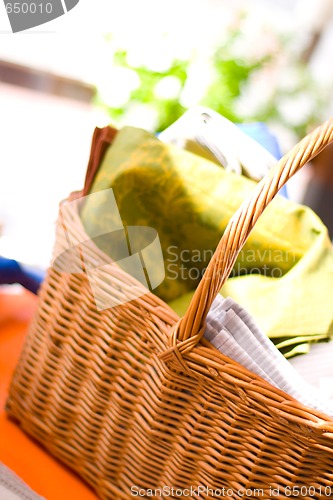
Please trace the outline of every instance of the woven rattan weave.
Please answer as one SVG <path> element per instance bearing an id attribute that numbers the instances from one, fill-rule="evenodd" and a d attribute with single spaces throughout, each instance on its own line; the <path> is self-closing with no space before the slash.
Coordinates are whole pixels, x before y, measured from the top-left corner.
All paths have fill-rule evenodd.
<path id="1" fill-rule="evenodd" d="M 217 351 L 203 337 L 205 319 L 213 300 L 230 273 L 236 258 L 261 213 L 288 179 L 333 140 L 333 119 L 308 136 L 277 164 L 267 177 L 257 185 L 251 198 L 245 202 L 231 220 L 184 317 L 180 320 L 169 307 L 150 292 L 131 302 L 101 311 L 97 310 L 86 273 L 67 273 L 51 267 L 40 293 L 39 308 L 29 332 L 11 384 L 7 407 L 8 414 L 51 453 L 75 470 L 97 493 L 100 498 L 111 500 L 156 497 L 171 496 L 173 486 L 174 496 L 188 497 L 191 487 L 197 498 L 213 497 L 213 490 L 237 498 L 288 498 L 293 487 L 303 487 L 302 498 L 327 497 L 333 485 L 333 419 L 306 407 Z M 101 281 L 101 294 L 124 297 L 140 284 L 116 266 L 112 266 Z M 66 227 L 72 241 L 87 241 L 77 210 L 73 210 Z M 68 242 L 59 229 L 56 244 L 58 251 L 68 249 Z M 100 258 L 100 252 L 92 243 L 89 248 L 91 260 Z M 76 263 L 80 269 L 80 251 Z"/>

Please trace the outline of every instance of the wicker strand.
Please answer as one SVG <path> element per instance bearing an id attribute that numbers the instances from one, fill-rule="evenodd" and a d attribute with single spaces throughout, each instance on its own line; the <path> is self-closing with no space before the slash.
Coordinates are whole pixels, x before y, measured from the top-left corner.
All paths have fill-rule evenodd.
<path id="1" fill-rule="evenodd" d="M 254 191 L 249 198 L 245 200 L 241 206 L 231 219 L 209 264 L 204 275 L 195 292 L 187 311 L 180 322 L 178 330 L 178 340 L 183 341 L 195 336 L 197 344 L 203 334 L 205 320 L 213 301 L 230 274 L 237 257 L 261 214 L 283 186 L 292 176 L 333 141 L 333 119 L 330 119 L 307 136 L 276 164 L 267 176 L 258 183 Z"/>

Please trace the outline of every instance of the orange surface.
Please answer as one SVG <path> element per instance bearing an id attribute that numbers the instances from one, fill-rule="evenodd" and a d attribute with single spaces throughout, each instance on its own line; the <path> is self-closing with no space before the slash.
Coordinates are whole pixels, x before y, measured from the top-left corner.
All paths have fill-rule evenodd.
<path id="1" fill-rule="evenodd" d="M 82 480 L 51 456 L 35 442 L 22 432 L 19 427 L 7 418 L 4 409 L 10 379 L 24 341 L 26 330 L 36 308 L 37 298 L 28 292 L 24 292 L 14 295 L 0 289 L 0 461 L 6 465 L 18 475 L 34 490 L 48 500 L 97 500 L 96 496 Z"/>

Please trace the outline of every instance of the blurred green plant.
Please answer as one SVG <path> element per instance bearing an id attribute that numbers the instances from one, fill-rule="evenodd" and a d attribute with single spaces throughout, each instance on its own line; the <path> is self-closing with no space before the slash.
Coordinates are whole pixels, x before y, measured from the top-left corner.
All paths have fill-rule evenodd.
<path id="1" fill-rule="evenodd" d="M 125 50 L 119 50 L 114 53 L 113 64 L 116 66 L 130 69 L 135 72 L 138 78 L 139 85 L 134 89 L 130 91 L 127 101 L 119 106 L 110 106 L 103 101 L 103 97 L 99 93 L 97 103 L 106 109 L 111 119 L 118 124 L 136 104 L 145 105 L 155 112 L 156 120 L 153 131 L 158 132 L 166 128 L 186 111 L 186 107 L 181 104 L 181 95 L 188 77 L 187 73 L 190 62 L 176 59 L 172 61 L 171 65 L 164 71 L 157 71 L 145 66 L 133 66 L 127 63 L 128 52 Z M 156 91 L 159 83 L 165 79 L 172 77 L 179 84 L 178 88 L 172 97 L 166 96 L 159 96 Z"/>
<path id="2" fill-rule="evenodd" d="M 303 137 L 311 127 L 321 121 L 326 108 L 327 96 L 325 90 L 314 81 L 307 66 L 302 63 L 297 52 L 290 49 L 293 45 L 290 37 L 273 32 L 275 50 L 258 50 L 256 54 L 243 33 L 240 23 L 237 29 L 231 29 L 221 44 L 207 55 L 205 71 L 209 72 L 209 84 L 191 105 L 204 105 L 218 112 L 236 123 L 261 121 L 267 124 L 273 123 L 292 131 L 298 139 Z M 130 64 L 130 50 L 119 49 L 114 52 L 113 61 L 114 67 L 123 67 L 136 73 L 137 85 L 131 89 L 125 102 L 110 106 L 103 98 L 102 93 L 98 93 L 98 102 L 107 112 L 113 122 L 118 126 L 125 123 L 131 109 L 137 105 L 149 109 L 154 118 L 151 131 L 159 132 L 165 129 L 182 115 L 189 106 L 184 97 L 189 88 L 194 85 L 191 69 L 197 62 L 195 56 L 185 60 L 176 57 L 170 62 L 169 67 L 162 71 L 150 67 L 146 64 Z M 161 92 L 164 83 L 164 87 L 173 87 L 172 92 Z M 281 54 L 287 55 L 281 66 Z M 274 74 L 274 69 L 278 68 L 278 75 Z"/>

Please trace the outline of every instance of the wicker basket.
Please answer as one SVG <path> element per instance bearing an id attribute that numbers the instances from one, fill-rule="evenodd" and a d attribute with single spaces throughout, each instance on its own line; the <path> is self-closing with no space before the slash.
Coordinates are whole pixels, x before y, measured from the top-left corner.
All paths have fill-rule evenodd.
<path id="1" fill-rule="evenodd" d="M 92 486 L 100 498 L 113 500 L 173 496 L 204 498 L 216 496 L 282 498 L 300 495 L 304 498 L 319 498 L 333 493 L 333 419 L 303 405 L 219 352 L 203 338 L 206 316 L 215 297 L 230 273 L 236 258 L 261 213 L 288 179 L 333 140 L 333 120 L 330 120 L 304 139 L 257 185 L 251 198 L 244 203 L 231 220 L 184 317 L 180 320 L 167 305 L 151 293 L 119 306 L 97 312 L 87 275 L 83 273 L 68 274 L 51 268 L 40 293 L 39 307 L 27 338 L 11 384 L 7 407 L 8 414 L 51 453 L 73 469 Z M 141 285 L 114 264 L 105 277 L 102 293 L 125 297 Z M 75 209 L 66 224 L 72 241 L 88 240 Z M 104 258 L 93 244 L 89 246 L 92 259 Z M 56 245 L 66 250 L 68 243 L 59 232 Z"/>

